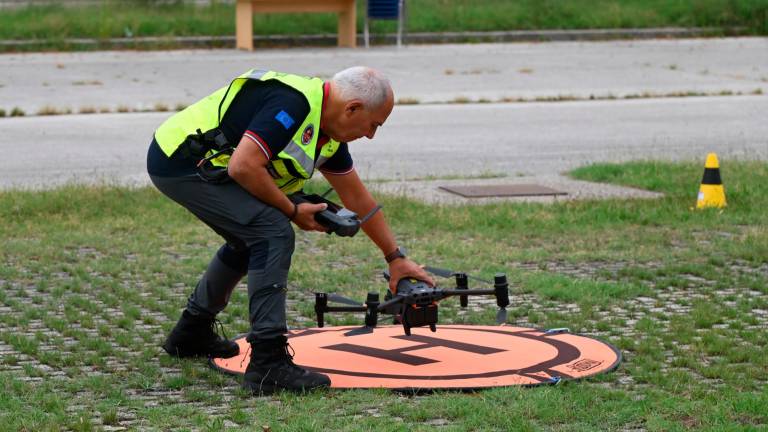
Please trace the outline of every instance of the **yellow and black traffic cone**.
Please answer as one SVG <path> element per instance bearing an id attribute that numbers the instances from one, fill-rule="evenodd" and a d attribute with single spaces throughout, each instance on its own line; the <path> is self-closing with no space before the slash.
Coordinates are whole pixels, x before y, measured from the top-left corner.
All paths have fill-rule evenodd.
<path id="1" fill-rule="evenodd" d="M 709 153 L 706 158 L 705 169 L 698 196 L 696 208 L 716 207 L 721 208 L 726 206 L 726 200 L 723 186 L 720 174 L 718 158 L 715 153 Z"/>

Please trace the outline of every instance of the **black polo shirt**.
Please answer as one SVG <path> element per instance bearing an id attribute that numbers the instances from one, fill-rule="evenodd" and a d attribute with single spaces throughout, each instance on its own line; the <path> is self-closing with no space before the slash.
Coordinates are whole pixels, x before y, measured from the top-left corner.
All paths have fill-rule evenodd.
<path id="1" fill-rule="evenodd" d="M 300 92 L 276 80 L 260 81 L 248 80 L 235 97 L 222 119 L 220 128 L 230 143 L 239 143 L 243 136 L 255 142 L 269 160 L 276 160 L 277 156 L 290 141 L 306 118 L 310 110 L 307 100 Z M 154 139 L 148 151 L 147 162 L 147 170 L 150 175 L 162 177 L 171 177 L 195 174 L 198 158 L 182 156 L 180 151 L 168 158 Z M 353 164 L 347 143 L 341 143 L 337 152 L 318 168 L 322 173 L 341 175 L 351 172 Z M 319 148 L 328 142 L 329 138 L 320 130 L 318 141 Z M 327 83 L 324 87 L 324 105 L 329 91 Z M 318 147 L 316 158 L 321 153 Z"/>

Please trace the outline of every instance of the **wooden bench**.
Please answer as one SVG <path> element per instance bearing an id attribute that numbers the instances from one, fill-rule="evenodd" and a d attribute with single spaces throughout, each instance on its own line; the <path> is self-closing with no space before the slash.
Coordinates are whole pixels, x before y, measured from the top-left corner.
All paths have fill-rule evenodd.
<path id="1" fill-rule="evenodd" d="M 253 50 L 253 13 L 273 13 L 277 12 L 288 13 L 315 12 L 334 12 L 338 14 L 338 46 L 347 47 L 356 47 L 356 17 L 355 0 L 237 0 L 236 7 L 236 45 L 237 49 Z"/>

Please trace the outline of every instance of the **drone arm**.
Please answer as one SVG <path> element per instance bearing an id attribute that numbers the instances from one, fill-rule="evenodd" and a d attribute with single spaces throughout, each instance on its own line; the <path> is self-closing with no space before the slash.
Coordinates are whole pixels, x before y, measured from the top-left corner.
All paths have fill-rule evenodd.
<path id="1" fill-rule="evenodd" d="M 367 306 L 330 306 L 325 308 L 324 312 L 363 312 L 367 311 Z"/>
<path id="2" fill-rule="evenodd" d="M 476 290 L 471 290 L 467 288 L 467 279 L 466 275 L 462 273 L 456 273 L 457 289 L 453 290 L 442 290 L 439 300 L 445 298 L 452 296 L 461 296 L 462 302 L 462 306 L 466 306 L 465 300 L 467 295 L 495 295 L 498 306 L 503 309 L 510 304 L 507 276 L 503 273 L 496 274 L 494 278 L 494 289 Z"/>
<path id="3" fill-rule="evenodd" d="M 368 309 L 364 305 L 358 306 L 328 306 L 328 294 L 324 293 L 316 293 L 315 296 L 315 307 L 314 307 L 317 318 L 317 323 L 320 328 L 324 327 L 324 314 L 327 312 L 364 312 Z"/>
<path id="4" fill-rule="evenodd" d="M 403 302 L 404 298 L 400 296 L 395 296 L 395 297 L 385 302 L 380 304 L 377 308 L 379 312 L 382 312 L 393 305 Z"/>
<path id="5" fill-rule="evenodd" d="M 496 291 L 492 289 L 480 290 L 460 290 L 442 290 L 442 295 L 441 299 L 454 296 L 475 295 L 494 295 Z"/>
<path id="6" fill-rule="evenodd" d="M 482 295 L 494 295 L 496 298 L 498 306 L 504 308 L 510 304 L 508 290 L 508 285 L 506 281 L 506 276 L 503 279 L 499 279 L 495 285 L 494 289 L 474 290 L 463 289 L 449 290 L 443 290 L 440 299 L 455 296 Z"/>

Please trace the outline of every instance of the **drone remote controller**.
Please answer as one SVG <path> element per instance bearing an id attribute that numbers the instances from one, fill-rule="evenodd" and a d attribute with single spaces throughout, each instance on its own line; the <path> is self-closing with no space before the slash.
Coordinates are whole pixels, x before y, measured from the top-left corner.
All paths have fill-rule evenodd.
<path id="1" fill-rule="evenodd" d="M 318 204 L 323 203 L 327 204 L 327 209 L 316 213 L 315 220 L 320 224 L 328 229 L 328 233 L 334 233 L 342 237 L 352 237 L 358 232 L 363 221 L 358 218 L 357 214 L 319 195 L 313 194 L 305 194 L 300 192 L 289 196 L 292 202 L 296 204 L 307 203 Z"/>

